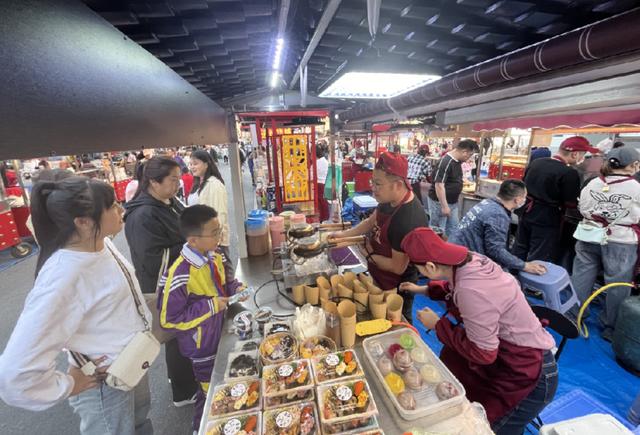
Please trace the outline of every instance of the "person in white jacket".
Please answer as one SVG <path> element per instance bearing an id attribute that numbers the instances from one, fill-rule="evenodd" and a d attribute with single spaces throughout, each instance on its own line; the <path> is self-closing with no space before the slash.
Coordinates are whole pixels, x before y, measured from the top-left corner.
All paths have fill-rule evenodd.
<path id="1" fill-rule="evenodd" d="M 107 386 L 104 381 L 108 367 L 137 333 L 145 329 L 144 323 L 137 310 L 132 290 L 143 300 L 137 281 L 131 289 L 120 263 L 135 277 L 133 268 L 117 250 L 109 238 L 122 230 L 122 209 L 116 200 L 113 188 L 106 183 L 82 177 L 72 177 L 58 182 L 50 181 L 37 183 L 31 195 L 33 224 L 41 250 L 37 261 L 35 285 L 27 296 L 23 310 L 0 359 L 0 398 L 9 405 L 37 411 L 46 409 L 67 399 L 80 418 L 80 432 L 84 435 L 128 435 L 154 433 L 148 414 L 150 407 L 149 385 L 146 377 L 131 391 L 124 391 Z M 56 370 L 56 356 L 66 349 L 88 356 L 97 368 L 92 375 L 84 374 L 70 354 L 67 373 Z M 145 304 L 142 315 L 151 323 L 151 316 Z"/>
<path id="2" fill-rule="evenodd" d="M 225 270 L 225 275 L 228 281 L 234 280 L 235 276 L 235 269 L 231 260 L 229 248 L 230 244 L 230 238 L 228 208 L 228 194 L 221 174 L 217 166 L 209 153 L 204 150 L 197 150 L 191 153 L 190 165 L 190 169 L 194 177 L 194 183 L 187 201 L 189 206 L 199 204 L 206 205 L 215 209 L 218 214 L 218 219 L 222 228 L 222 233 L 219 244 L 218 252 L 223 255 Z"/>

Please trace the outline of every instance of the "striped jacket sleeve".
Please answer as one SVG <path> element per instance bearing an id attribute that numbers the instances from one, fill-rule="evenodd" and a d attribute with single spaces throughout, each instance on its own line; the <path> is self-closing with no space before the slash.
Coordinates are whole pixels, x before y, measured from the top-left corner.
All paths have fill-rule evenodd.
<path id="1" fill-rule="evenodd" d="M 167 273 L 166 280 L 164 276 L 161 282 L 162 288 L 160 308 L 160 323 L 163 328 L 179 330 L 183 331 L 193 329 L 220 311 L 217 303 L 216 298 L 204 298 L 189 302 L 189 293 L 187 288 L 187 284 L 189 279 L 189 265 L 184 263 L 177 267 L 172 267 Z"/>

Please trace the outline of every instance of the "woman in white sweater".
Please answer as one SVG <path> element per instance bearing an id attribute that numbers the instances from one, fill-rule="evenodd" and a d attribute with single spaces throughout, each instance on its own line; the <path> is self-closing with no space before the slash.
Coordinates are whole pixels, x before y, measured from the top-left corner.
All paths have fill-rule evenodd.
<path id="1" fill-rule="evenodd" d="M 191 153 L 190 165 L 190 169 L 194 177 L 194 183 L 188 201 L 188 206 L 199 204 L 206 205 L 215 209 L 218 214 L 218 219 L 222 228 L 222 233 L 219 245 L 218 252 L 223 255 L 226 279 L 230 282 L 234 280 L 235 276 L 235 269 L 231 260 L 229 251 L 230 239 L 228 208 L 228 194 L 221 174 L 217 166 L 208 152 L 204 150 L 197 150 Z"/>
<path id="2" fill-rule="evenodd" d="M 607 155 L 599 177 L 593 179 L 580 191 L 579 210 L 583 217 L 582 225 L 601 228 L 605 226 L 606 244 L 578 240 L 576 244 L 576 255 L 573 267 L 572 283 L 582 304 L 591 294 L 597 275 L 601 269 L 604 273 L 605 284 L 616 282 L 631 282 L 634 278 L 634 273 L 638 257 L 638 235 L 640 231 L 640 184 L 633 176 L 640 168 L 640 154 L 636 149 L 629 147 L 622 147 L 610 151 Z M 601 322 L 604 326 L 602 337 L 610 341 L 612 336 L 620 304 L 630 293 L 629 287 L 615 287 L 607 290 L 605 308 L 601 316 Z M 579 231 L 575 234 L 579 237 Z"/>
<path id="3" fill-rule="evenodd" d="M 109 238 L 122 230 L 122 209 L 115 199 L 113 188 L 106 183 L 81 177 L 73 177 L 57 182 L 41 182 L 36 184 L 31 197 L 33 225 L 41 249 L 36 268 L 36 281 L 25 302 L 24 308 L 0 359 L 0 398 L 10 405 L 32 410 L 44 410 L 66 399 L 80 418 L 80 432 L 84 435 L 127 435 L 153 433 L 151 422 L 147 417 L 150 406 L 149 386 L 146 377 L 132 391 L 124 391 L 107 386 L 104 381 L 108 367 L 137 333 L 146 329 L 137 308 L 123 266 L 135 282 L 133 291 L 143 300 L 133 268 L 116 249 Z M 83 372 L 70 354 L 67 373 L 56 370 L 56 358 L 64 348 L 87 356 L 98 368 L 90 375 Z M 151 323 L 151 315 L 143 303 L 143 316 Z"/>

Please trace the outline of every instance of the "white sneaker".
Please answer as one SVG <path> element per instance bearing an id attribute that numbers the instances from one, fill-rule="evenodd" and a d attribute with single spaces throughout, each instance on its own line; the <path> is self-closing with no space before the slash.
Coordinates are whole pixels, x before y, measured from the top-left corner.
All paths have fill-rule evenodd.
<path id="1" fill-rule="evenodd" d="M 175 407 L 183 407 L 185 406 L 194 404 L 196 402 L 197 394 L 196 392 L 192 398 L 177 402 L 174 401 L 173 403 Z"/>

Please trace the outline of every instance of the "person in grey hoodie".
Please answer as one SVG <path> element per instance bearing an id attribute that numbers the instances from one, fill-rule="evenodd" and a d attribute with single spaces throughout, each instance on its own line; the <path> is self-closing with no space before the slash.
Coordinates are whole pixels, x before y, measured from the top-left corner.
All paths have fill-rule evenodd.
<path id="1" fill-rule="evenodd" d="M 508 245 L 508 237 L 512 211 L 524 205 L 527 193 L 525 185 L 521 180 L 507 179 L 501 185 L 496 197 L 483 200 L 468 211 L 461 221 L 458 230 L 450 237 L 449 242 L 466 247 L 470 250 L 485 255 L 504 268 L 516 271 L 523 271 L 540 275 L 546 273 L 546 268 L 540 263 L 523 261 L 509 252 Z"/>

